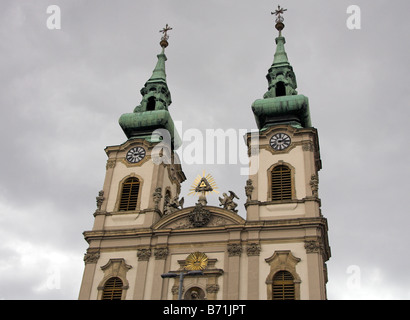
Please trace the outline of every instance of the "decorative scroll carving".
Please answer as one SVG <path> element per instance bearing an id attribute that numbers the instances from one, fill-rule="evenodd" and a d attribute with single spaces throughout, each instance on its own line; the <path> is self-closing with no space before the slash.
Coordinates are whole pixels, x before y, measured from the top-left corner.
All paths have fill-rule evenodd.
<path id="1" fill-rule="evenodd" d="M 234 243 L 232 244 L 228 244 L 228 253 L 229 257 L 236 256 L 241 256 L 242 252 L 242 248 L 241 244 Z"/>
<path id="2" fill-rule="evenodd" d="M 164 247 L 160 248 L 156 248 L 154 252 L 155 259 L 158 260 L 165 260 L 167 258 L 168 254 L 169 253 L 168 248 Z"/>
<path id="3" fill-rule="evenodd" d="M 110 169 L 114 168 L 116 164 L 116 160 L 114 159 L 108 159 L 107 161 L 106 168 L 107 170 Z"/>
<path id="4" fill-rule="evenodd" d="M 167 228 L 174 229 L 188 229 L 198 227 L 202 227 L 206 225 L 208 227 L 215 227 L 220 226 L 229 225 L 233 224 L 233 222 L 218 216 L 214 215 L 210 213 L 209 220 L 207 224 L 206 221 L 206 216 L 204 220 L 200 220 L 204 217 L 194 217 L 192 213 L 191 214 L 191 219 L 188 217 L 181 219 L 177 220 L 177 221 L 167 225 Z M 202 225 L 201 226 L 201 221 L 206 224 Z M 196 222 L 193 225 L 192 221 Z M 195 220 L 193 219 L 199 219 L 197 220 L 193 221 Z"/>
<path id="5" fill-rule="evenodd" d="M 139 261 L 148 261 L 150 259 L 151 255 L 151 249 L 138 249 L 137 254 L 137 256 Z"/>
<path id="6" fill-rule="evenodd" d="M 100 256 L 100 253 L 98 249 L 88 249 L 85 255 L 84 256 L 84 260 L 85 264 L 92 263 L 96 263 L 98 260 Z"/>
<path id="7" fill-rule="evenodd" d="M 261 246 L 257 243 L 248 243 L 247 248 L 247 255 L 250 256 L 259 256 L 261 251 Z"/>
<path id="8" fill-rule="evenodd" d="M 307 253 L 320 253 L 324 252 L 324 247 L 320 240 L 307 240 L 309 241 L 305 241 L 305 248 Z"/>

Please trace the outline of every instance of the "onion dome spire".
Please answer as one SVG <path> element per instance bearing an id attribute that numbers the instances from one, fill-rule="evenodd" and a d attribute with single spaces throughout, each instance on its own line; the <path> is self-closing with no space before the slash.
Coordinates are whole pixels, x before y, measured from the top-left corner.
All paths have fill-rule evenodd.
<path id="1" fill-rule="evenodd" d="M 285 27 L 284 22 L 283 24 L 284 19 L 282 15 L 287 9 L 282 8 L 278 5 L 278 9 L 271 13 L 272 15 L 276 15 L 276 19 L 275 21 L 276 23 L 275 28 L 279 31 L 279 35 L 275 40 L 277 45 L 276 50 L 274 57 L 274 61 L 272 65 L 273 66 L 281 66 L 285 65 L 290 66 L 284 45 L 286 43 L 285 39 L 282 35 L 282 31 Z"/>
<path id="2" fill-rule="evenodd" d="M 311 124 L 308 101 L 307 97 L 298 94 L 296 90 L 297 86 L 296 77 L 285 50 L 285 37 L 282 36 L 282 31 L 285 27 L 284 23 L 283 13 L 288 10 L 278 6 L 278 9 L 270 13 L 276 16 L 276 23 L 275 28 L 280 32 L 276 40 L 276 49 L 273 62 L 266 77 L 268 81 L 268 91 L 264 94 L 263 99 L 256 100 L 252 105 L 252 109 L 259 129 L 264 130 L 271 126 L 282 124 L 287 124 L 296 127 L 310 127 Z"/>
<path id="3" fill-rule="evenodd" d="M 165 63 L 167 60 L 165 53 L 165 49 L 168 45 L 168 31 L 173 30 L 168 25 L 160 31 L 163 35 L 160 42 L 163 51 L 157 55 L 158 60 L 151 76 L 140 91 L 142 99 L 139 105 L 134 109 L 133 113 L 124 114 L 119 118 L 119 123 L 128 139 L 143 137 L 149 140 L 153 131 L 163 128 L 167 130 L 170 134 L 173 148 L 178 148 L 181 143 L 180 138 L 174 129 L 174 124 L 170 114 L 168 108 L 172 102 L 170 92 L 166 80 Z"/>
<path id="4" fill-rule="evenodd" d="M 165 48 L 169 45 L 168 41 L 169 37 L 168 32 L 169 31 L 173 29 L 167 24 L 166 23 L 166 27 L 159 31 L 164 34 L 163 35 L 160 42 L 160 46 L 162 47 L 162 51 L 161 53 L 157 55 L 158 60 L 152 75 L 150 79 L 146 82 L 148 83 L 157 82 L 161 82 L 165 84 L 166 84 L 166 78 L 165 63 L 167 60 L 167 58 L 165 54 Z"/>

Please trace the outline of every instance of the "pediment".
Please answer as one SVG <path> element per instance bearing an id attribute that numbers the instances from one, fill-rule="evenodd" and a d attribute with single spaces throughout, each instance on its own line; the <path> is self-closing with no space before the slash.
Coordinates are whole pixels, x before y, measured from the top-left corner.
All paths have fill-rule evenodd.
<path id="1" fill-rule="evenodd" d="M 153 229 L 181 229 L 204 228 L 217 227 L 229 225 L 241 225 L 245 223 L 245 220 L 237 214 L 229 210 L 211 206 L 197 206 L 189 207 L 179 210 L 171 214 L 163 216 L 153 227 Z"/>

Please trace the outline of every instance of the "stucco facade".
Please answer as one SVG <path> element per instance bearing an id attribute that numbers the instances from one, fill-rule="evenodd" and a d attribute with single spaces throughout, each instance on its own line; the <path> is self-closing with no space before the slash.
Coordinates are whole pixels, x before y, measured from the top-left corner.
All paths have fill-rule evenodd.
<path id="1" fill-rule="evenodd" d="M 247 198 L 245 203 L 246 213 L 245 219 L 238 215 L 234 201 L 221 203 L 222 208 L 207 205 L 204 195 L 212 189 L 207 180 L 202 180 L 195 189 L 201 195 L 196 206 L 184 208 L 181 196 L 181 185 L 186 179 L 175 151 L 179 145 L 178 133 L 170 132 L 168 144 L 153 133 L 160 129 L 169 130 L 175 128 L 167 108 L 172 103 L 166 82 L 164 50 L 168 44 L 166 34 L 169 29 L 168 24 L 161 42 L 162 50 L 152 76 L 141 91 L 143 98 L 133 113 L 122 115 L 119 122 L 128 139 L 124 144 L 105 148 L 108 157 L 104 185 L 97 198 L 97 209 L 94 214 L 95 220 L 92 230 L 83 233 L 89 245 L 84 258 L 85 266 L 79 299 L 101 299 L 108 296 L 128 300 L 170 300 L 181 299 L 235 300 L 297 299 L 310 300 L 326 299 L 326 287 L 327 277 L 326 262 L 330 257 L 327 219 L 322 215 L 319 194 L 319 171 L 322 167 L 317 129 L 312 127 L 307 96 L 297 95 L 295 75 L 284 50 L 285 38 L 280 34 L 284 26 L 281 19 L 276 25 L 279 33 L 274 61 L 267 76 L 269 87 L 263 99 L 256 100 L 252 107 L 259 130 L 257 135 L 247 134 L 245 138 L 249 153 L 251 170 L 245 188 Z M 181 288 L 177 274 L 186 276 Z M 200 275 L 188 272 L 200 270 Z M 169 279 L 165 274 L 176 276 Z"/>

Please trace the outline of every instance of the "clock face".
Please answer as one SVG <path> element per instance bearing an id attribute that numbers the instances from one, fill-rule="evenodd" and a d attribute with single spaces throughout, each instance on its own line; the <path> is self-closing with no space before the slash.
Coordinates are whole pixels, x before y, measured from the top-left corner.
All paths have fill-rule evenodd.
<path id="1" fill-rule="evenodd" d="M 146 153 L 145 149 L 141 147 L 134 147 L 127 152 L 126 158 L 128 162 L 133 163 L 137 163 L 139 162 L 145 157 Z"/>
<path id="2" fill-rule="evenodd" d="M 273 149 L 278 151 L 286 149 L 290 145 L 291 141 L 290 137 L 287 134 L 283 133 L 278 133 L 274 135 L 273 135 L 271 139 L 270 140 L 270 144 Z"/>

